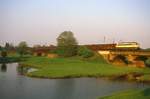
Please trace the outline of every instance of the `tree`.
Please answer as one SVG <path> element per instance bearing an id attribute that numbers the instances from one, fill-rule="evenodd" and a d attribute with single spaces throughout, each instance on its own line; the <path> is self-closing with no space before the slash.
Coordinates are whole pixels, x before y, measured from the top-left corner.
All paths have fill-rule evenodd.
<path id="1" fill-rule="evenodd" d="M 0 46 L 0 51 L 3 49 L 1 45 Z"/>
<path id="2" fill-rule="evenodd" d="M 77 55 L 78 48 L 78 44 L 76 39 L 71 31 L 65 31 L 63 32 L 58 36 L 57 41 L 57 47 L 58 45 L 57 51 L 58 55 L 66 57 Z"/>
<path id="3" fill-rule="evenodd" d="M 22 56 L 27 53 L 27 50 L 28 46 L 26 42 L 25 41 L 21 41 L 23 42 L 20 42 L 17 48 L 19 54 Z"/>
<path id="4" fill-rule="evenodd" d="M 6 41 L 5 48 L 7 50 L 9 50 L 10 44 L 7 42 Z"/>
<path id="5" fill-rule="evenodd" d="M 14 45 L 11 43 L 6 42 L 4 49 L 8 51 L 15 49 Z"/>
<path id="6" fill-rule="evenodd" d="M 9 44 L 10 45 L 7 41 L 5 44 L 5 48 L 9 48 Z"/>

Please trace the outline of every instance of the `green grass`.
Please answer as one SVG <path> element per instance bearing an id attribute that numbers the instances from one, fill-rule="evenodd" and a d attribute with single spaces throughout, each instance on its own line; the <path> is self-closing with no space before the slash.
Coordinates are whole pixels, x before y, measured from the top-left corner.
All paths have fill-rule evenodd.
<path id="1" fill-rule="evenodd" d="M 27 59 L 28 60 L 21 63 L 24 66 L 28 66 L 40 69 L 37 71 L 26 74 L 29 76 L 37 77 L 50 78 L 60 78 L 77 77 L 98 77 L 107 76 L 105 77 L 113 76 L 124 75 L 130 73 L 140 73 L 145 74 L 149 73 L 150 75 L 150 69 L 148 68 L 143 68 L 145 69 L 140 68 L 130 67 L 120 67 L 114 66 L 105 62 L 101 57 L 97 58 L 98 57 L 94 57 L 89 59 L 84 59 L 79 57 L 63 58 L 55 58 L 51 59 L 46 57 L 31 57 Z"/>
<path id="2" fill-rule="evenodd" d="M 150 99 L 150 88 L 149 88 L 142 90 L 138 89 L 134 89 L 126 91 L 116 93 L 110 96 L 106 96 L 98 99 Z"/>

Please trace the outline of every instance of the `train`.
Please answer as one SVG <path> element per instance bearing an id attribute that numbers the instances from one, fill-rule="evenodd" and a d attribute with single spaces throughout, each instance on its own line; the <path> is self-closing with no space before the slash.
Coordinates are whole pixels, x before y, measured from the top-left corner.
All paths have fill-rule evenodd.
<path id="1" fill-rule="evenodd" d="M 99 44 L 85 45 L 86 47 L 94 51 L 104 50 L 117 51 L 131 51 L 140 50 L 140 44 L 136 42 L 118 42 L 120 43 L 106 44 Z"/>
<path id="2" fill-rule="evenodd" d="M 120 43 L 116 44 L 115 49 L 118 50 L 139 50 L 140 48 L 140 44 L 136 42 L 118 42 Z"/>

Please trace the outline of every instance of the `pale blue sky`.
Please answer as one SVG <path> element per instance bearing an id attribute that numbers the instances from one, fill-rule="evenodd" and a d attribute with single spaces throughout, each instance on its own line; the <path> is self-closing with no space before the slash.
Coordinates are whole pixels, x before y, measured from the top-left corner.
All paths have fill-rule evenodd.
<path id="1" fill-rule="evenodd" d="M 70 30 L 74 33 L 80 44 L 88 44 L 103 43 L 104 35 L 106 38 L 106 43 L 112 43 L 114 39 L 116 42 L 120 41 L 136 41 L 140 43 L 144 47 L 150 47 L 149 40 L 150 34 L 150 0 L 0 0 L 0 44 L 4 44 L 6 42 L 11 42 L 16 45 L 21 41 L 27 41 L 28 45 L 41 44 L 56 44 L 56 37 L 62 32 L 66 30 Z"/>

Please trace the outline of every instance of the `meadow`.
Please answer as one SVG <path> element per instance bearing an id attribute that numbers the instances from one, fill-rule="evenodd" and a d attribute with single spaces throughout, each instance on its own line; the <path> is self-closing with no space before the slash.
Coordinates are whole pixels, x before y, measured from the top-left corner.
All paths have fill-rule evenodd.
<path id="1" fill-rule="evenodd" d="M 141 68 L 122 66 L 115 66 L 106 62 L 101 56 L 95 56 L 91 58 L 82 58 L 78 56 L 74 57 L 64 58 L 59 57 L 55 58 L 41 57 L 31 57 L 26 59 L 26 61 L 22 61 L 20 64 L 25 67 L 31 67 L 36 68 L 39 70 L 29 73 L 27 73 L 27 75 L 32 77 L 49 78 L 65 78 L 82 77 L 116 77 L 120 76 L 134 73 L 135 74 L 141 74 L 143 79 L 142 78 L 143 82 L 145 80 L 143 76 L 148 75 L 150 74 L 150 69 L 148 68 Z"/>

